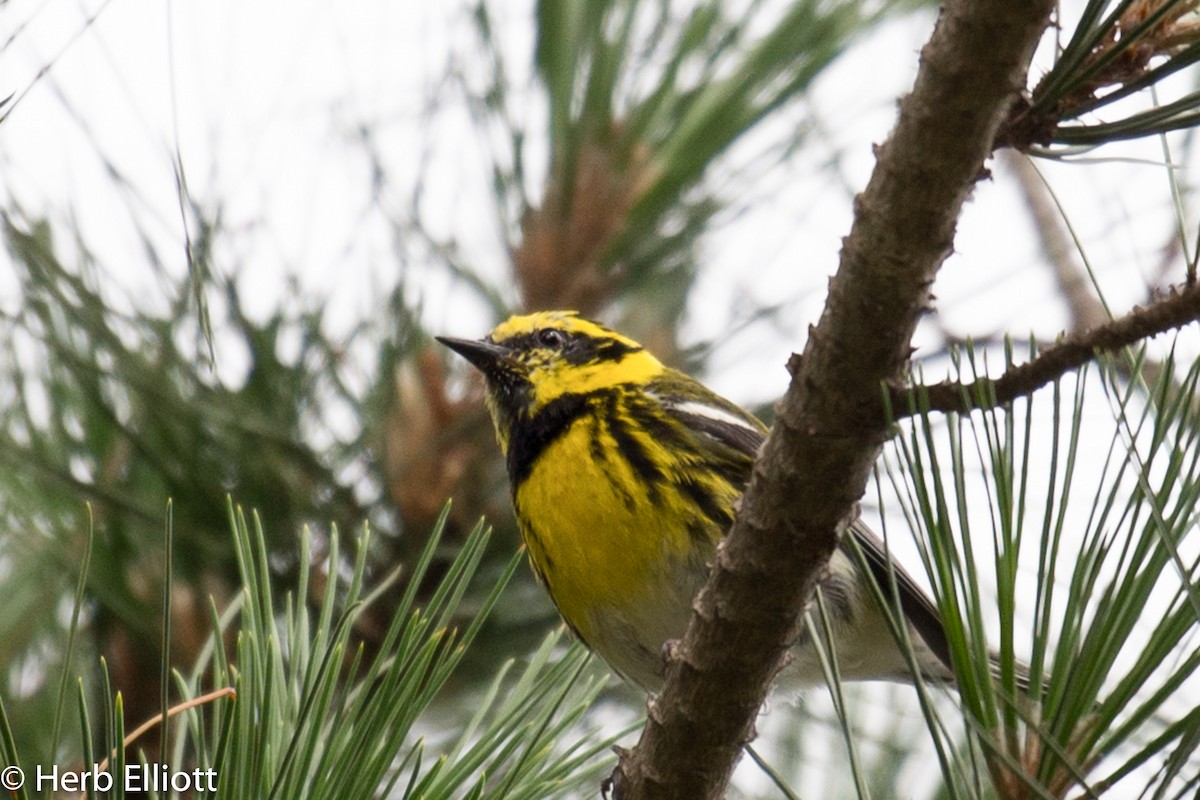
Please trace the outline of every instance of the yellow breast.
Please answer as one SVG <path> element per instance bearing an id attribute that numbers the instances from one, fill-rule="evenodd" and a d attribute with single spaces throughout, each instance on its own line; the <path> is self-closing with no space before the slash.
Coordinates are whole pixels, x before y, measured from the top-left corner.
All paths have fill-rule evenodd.
<path id="1" fill-rule="evenodd" d="M 591 647 L 629 679 L 648 687 L 655 684 L 663 641 L 681 636 L 689 614 L 691 598 L 706 577 L 706 564 L 722 531 L 714 530 L 668 479 L 652 490 L 637 476 L 598 417 L 583 417 L 550 444 L 515 492 L 514 502 L 532 563 L 564 618 Z M 671 464 L 671 459 L 658 452 L 660 463 Z"/>

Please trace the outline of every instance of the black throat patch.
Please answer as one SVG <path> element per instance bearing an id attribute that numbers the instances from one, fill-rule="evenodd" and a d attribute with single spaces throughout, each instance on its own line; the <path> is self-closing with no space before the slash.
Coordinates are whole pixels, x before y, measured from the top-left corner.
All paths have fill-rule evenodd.
<path id="1" fill-rule="evenodd" d="M 513 421 L 506 460 L 513 493 L 529 475 L 533 465 L 541 454 L 578 419 L 585 414 L 594 394 L 565 394 L 553 400 L 532 417 L 517 416 Z"/>

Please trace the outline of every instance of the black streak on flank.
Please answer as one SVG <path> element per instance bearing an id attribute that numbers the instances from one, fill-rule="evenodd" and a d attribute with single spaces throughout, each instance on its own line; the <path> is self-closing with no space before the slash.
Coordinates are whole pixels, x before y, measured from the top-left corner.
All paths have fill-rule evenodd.
<path id="1" fill-rule="evenodd" d="M 636 437 L 627 421 L 630 416 L 621 414 L 621 398 L 614 392 L 608 399 L 605 415 L 606 424 L 620 454 L 629 465 L 637 479 L 644 485 L 648 497 L 654 502 L 658 497 L 659 487 L 665 480 L 665 475 L 647 452 L 645 447 Z"/>
<path id="2" fill-rule="evenodd" d="M 733 518 L 731 508 L 720 502 L 710 488 L 694 480 L 685 478 L 678 483 L 679 490 L 699 509 L 702 515 L 708 523 L 720 530 L 718 536 L 722 536 L 732 524 Z"/>

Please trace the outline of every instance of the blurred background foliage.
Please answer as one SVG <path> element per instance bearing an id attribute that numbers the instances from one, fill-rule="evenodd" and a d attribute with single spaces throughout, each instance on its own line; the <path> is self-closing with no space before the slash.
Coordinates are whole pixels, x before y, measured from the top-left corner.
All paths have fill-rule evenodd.
<path id="1" fill-rule="evenodd" d="M 430 592 L 481 515 L 498 530 L 479 570 L 497 578 L 520 543 L 509 510 L 506 481 L 474 378 L 431 343 L 430 283 L 450 288 L 457 335 L 481 335 L 511 312 L 572 307 L 629 333 L 674 366 L 704 377 L 713 348 L 680 337 L 703 281 L 707 238 L 734 217 L 756 211 L 744 199 L 756 182 L 792 164 L 813 142 L 836 149 L 811 100 L 817 83 L 848 51 L 870 67 L 877 29 L 888 25 L 929 27 L 931 4 L 914 0 L 795 0 L 785 3 L 542 1 L 518 11 L 486 1 L 459 10 L 468 36 L 430 87 L 428 116 L 414 121 L 435 130 L 441 101 L 462 107 L 486 175 L 488 217 L 447 221 L 428 196 L 458 190 L 437 185 L 429 152 L 405 153 L 411 172 L 398 174 L 387 122 L 365 121 L 349 137 L 370 178 L 361 196 L 344 200 L 384 218 L 391 248 L 369 311 L 348 325 L 298 275 L 279 280 L 265 304 L 254 274 L 254 226 L 231 225 L 224 201 L 191 194 L 187 174 L 203 171 L 175 141 L 172 167 L 185 237 L 160 235 L 162 209 L 147 213 L 129 177 L 95 145 L 110 181 L 132 199 L 109 210 L 134 232 L 134 245 L 118 263 L 89 241 L 89 230 L 8 192 L 0 211 L 11 289 L 0 322 L 0 686 L 23 749 L 51 753 L 46 724 L 57 674 L 88 674 L 102 655 L 132 723 L 157 713 L 163 650 L 159 640 L 165 503 L 173 500 L 175 532 L 170 661 L 190 666 L 212 632 L 209 597 L 222 609 L 241 587 L 224 498 L 261 513 L 270 570 L 285 587 L 302 576 L 297 532 L 310 527 L 318 565 L 338 534 L 368 520 L 374 530 L 364 572 L 370 582 L 421 554 L 447 497 L 454 497 L 443 540 L 419 591 Z M 1191 124 L 1198 97 L 1189 92 L 1164 115 L 1128 111 L 1117 103 L 1191 66 L 1199 53 L 1188 3 L 1083 3 L 1080 26 L 1031 82 L 1037 89 L 1014 113 L 1003 142 L 1059 158 L 1113 139 L 1153 136 Z M 459 669 L 464 681 L 485 681 L 498 659 L 532 650 L 558 618 L 525 569 L 516 575 Z M 766 285 L 754 297 L 720 298 L 730 329 L 764 321 L 768 330 L 802 330 L 794 299 Z M 1044 260 L 1054 264 L 1064 306 L 1100 302 L 1096 280 L 1049 245 L 1061 222 L 1035 215 Z M 64 664 L 70 601 L 89 526 L 86 501 L 94 511 L 95 545 L 83 616 L 83 646 Z M 384 599 L 357 616 L 353 633 L 371 650 L 390 627 L 393 606 Z M 879 731 L 873 785 L 886 788 L 905 768 L 904 749 Z M 790 719 L 776 755 L 786 763 L 822 759 L 797 722 Z M 494 231 L 494 260 L 479 263 L 462 234 Z M 935 324 L 922 354 L 935 362 L 958 337 Z M 821 165 L 837 202 L 850 201 L 836 154 Z M 57 88 L 38 76 L 0 110 L 20 115 L 27 92 Z M 468 620 L 487 594 L 489 580 L 477 580 L 459 611 Z M 1137 284 L 1145 294 L 1185 273 L 1173 257 L 1172 269 Z M 1036 177 L 1020 185 L 1031 207 L 1047 198 Z M 1170 224 L 1165 240 L 1177 257 L 1194 252 Z M 1172 211 L 1187 219 L 1192 194 L 1180 192 Z M 304 578 L 322 586 L 331 576 L 315 565 Z M 998 343 L 1008 330 L 972 332 Z M 114 279 L 132 271 L 147 276 L 141 283 Z M 403 579 L 389 590 L 397 601 L 409 587 Z M 808 254 L 787 255 L 799 272 Z"/>

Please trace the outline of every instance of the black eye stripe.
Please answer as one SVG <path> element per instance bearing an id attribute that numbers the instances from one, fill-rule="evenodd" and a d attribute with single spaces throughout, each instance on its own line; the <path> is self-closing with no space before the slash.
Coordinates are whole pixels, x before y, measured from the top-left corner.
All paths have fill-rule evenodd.
<path id="1" fill-rule="evenodd" d="M 591 362 L 620 361 L 628 354 L 639 351 L 642 347 L 632 347 L 615 339 L 599 339 L 592 337 L 579 336 L 569 345 L 564 354 L 566 360 L 571 364 L 579 365 Z"/>
<path id="2" fill-rule="evenodd" d="M 498 343 L 512 351 L 519 353 L 528 352 L 540 349 L 544 349 L 545 345 L 538 340 L 538 334 L 542 331 L 535 331 L 528 333 L 524 333 L 504 339 Z"/>
<path id="3" fill-rule="evenodd" d="M 596 337 L 581 333 L 570 333 L 554 328 L 545 328 L 511 337 L 499 343 L 515 352 L 528 352 L 538 350 L 553 350 L 560 353 L 569 364 L 579 365 L 594 361 L 620 361 L 625 355 L 642 350 L 641 346 L 632 346 L 616 339 Z"/>

